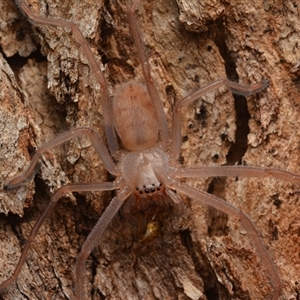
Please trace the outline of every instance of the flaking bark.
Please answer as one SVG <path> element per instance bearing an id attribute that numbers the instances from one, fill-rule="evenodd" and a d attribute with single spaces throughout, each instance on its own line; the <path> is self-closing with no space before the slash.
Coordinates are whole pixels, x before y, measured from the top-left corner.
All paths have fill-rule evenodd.
<path id="1" fill-rule="evenodd" d="M 246 83 L 253 83 L 267 77 L 270 81 L 270 87 L 258 95 L 245 98 L 240 96 L 234 98 L 225 88 L 207 95 L 189 107 L 183 109 L 182 143 L 182 163 L 187 166 L 204 165 L 241 164 L 279 168 L 299 173 L 299 104 L 300 53 L 298 44 L 300 31 L 299 15 L 300 11 L 296 1 L 200 1 L 160 1 L 141 1 L 139 13 L 140 30 L 150 59 L 153 74 L 170 122 L 173 103 L 208 82 L 223 76 Z M 216 211 L 200 205 L 196 200 L 184 199 L 187 208 L 182 216 L 168 215 L 154 243 L 150 245 L 142 244 L 139 236 L 132 236 L 132 225 L 121 217 L 114 222 L 106 235 L 88 261 L 87 285 L 88 299 L 262 299 L 272 290 L 264 267 L 251 244 L 251 238 L 237 222 Z M 66 29 L 51 27 L 34 27 L 22 16 L 12 1 L 0 0 L 2 11 L 0 37 L 1 52 L 0 163 L 1 186 L 27 166 L 32 152 L 39 145 L 71 127 L 90 126 L 103 135 L 99 87 L 90 70 L 83 52 Z M 113 195 L 109 193 L 98 194 L 86 193 L 65 196 L 41 229 L 17 281 L 6 290 L 0 293 L 0 299 L 72 299 L 75 260 L 81 245 Z M 283 284 L 283 299 L 300 299 L 299 214 L 299 186 L 273 180 L 229 178 L 190 182 L 232 203 L 248 214 L 259 229 L 279 271 Z M 13 272 L 23 244 L 33 225 L 47 204 L 51 192 L 67 182 L 91 182 L 111 180 L 87 139 L 83 138 L 69 143 L 44 156 L 34 181 L 24 187 L 0 193 L 0 281 L 5 280 Z M 113 96 L 120 84 L 136 78 L 142 82 L 142 77 L 129 31 L 124 1 L 106 1 L 107 5 L 99 1 L 64 1 L 63 5 L 47 0 L 40 3 L 30 2 L 34 10 L 52 17 L 77 22 L 103 67 Z"/>

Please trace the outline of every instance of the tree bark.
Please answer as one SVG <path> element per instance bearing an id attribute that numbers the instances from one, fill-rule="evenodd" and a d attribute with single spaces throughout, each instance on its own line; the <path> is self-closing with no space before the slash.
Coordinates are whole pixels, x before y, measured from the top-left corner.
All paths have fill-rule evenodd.
<path id="1" fill-rule="evenodd" d="M 299 174 L 299 104 L 300 52 L 298 42 L 300 33 L 299 6 L 296 1 L 217 1 L 158 1 L 140 1 L 138 14 L 139 26 L 151 65 L 151 72 L 163 102 L 170 126 L 174 103 L 207 83 L 219 78 L 226 78 L 249 84 L 268 78 L 271 85 L 264 91 L 251 97 L 233 96 L 225 87 L 208 94 L 182 110 L 182 165 L 187 166 L 214 166 L 233 164 L 278 168 Z M 183 198 L 186 208 L 180 217 L 168 212 L 153 243 L 144 243 L 142 237 L 136 234 L 134 226 L 121 216 L 114 221 L 97 248 L 88 259 L 86 285 L 87 299 L 266 299 L 272 288 L 267 272 L 251 242 L 251 237 L 236 220 L 210 208 L 201 206 L 196 199 Z M 99 87 L 83 52 L 69 31 L 59 27 L 33 26 L 18 10 L 14 3 L 7 0 L 0 0 L 2 10 L 0 37 L 1 119 L 0 173 L 2 186 L 28 166 L 32 154 L 37 147 L 70 128 L 85 126 L 94 128 L 104 138 Z M 84 241 L 114 194 L 108 193 L 76 193 L 64 196 L 41 228 L 16 282 L 0 293 L 0 299 L 72 299 L 74 285 L 74 269 L 77 255 Z M 282 299 L 300 299 L 300 255 L 299 246 L 300 230 L 299 185 L 280 181 L 236 178 L 216 179 L 208 178 L 201 181 L 195 180 L 190 183 L 231 203 L 248 215 L 257 226 L 282 279 Z M 0 190 L 0 282 L 4 281 L 13 273 L 23 245 L 33 226 L 47 204 L 51 193 L 68 182 L 99 182 L 112 180 L 86 137 L 67 143 L 43 156 L 34 180 L 22 187 L 10 191 Z M 40 15 L 72 21 L 78 25 L 103 68 L 112 97 L 122 84 L 131 80 L 142 82 L 142 74 L 130 34 L 126 12 L 128 5 L 123 1 L 66 1 L 62 4 L 52 0 L 27 2 Z"/>

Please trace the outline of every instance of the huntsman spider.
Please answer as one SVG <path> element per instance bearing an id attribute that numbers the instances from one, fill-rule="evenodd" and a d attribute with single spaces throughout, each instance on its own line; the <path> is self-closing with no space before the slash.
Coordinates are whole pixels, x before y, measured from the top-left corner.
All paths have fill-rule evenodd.
<path id="1" fill-rule="evenodd" d="M 265 168 L 244 166 L 182 167 L 178 161 L 180 155 L 181 139 L 181 109 L 189 105 L 207 93 L 217 89 L 224 85 L 233 92 L 245 96 L 260 92 L 267 88 L 268 80 L 263 80 L 252 85 L 248 85 L 234 82 L 225 78 L 216 80 L 202 87 L 176 103 L 173 110 L 171 131 L 168 125 L 166 115 L 155 84 L 151 76 L 150 64 L 140 36 L 138 23 L 136 15 L 137 3 L 133 2 L 128 10 L 129 23 L 137 53 L 142 68 L 144 79 L 144 84 L 136 81 L 131 81 L 123 85 L 114 95 L 114 99 L 111 103 L 107 80 L 86 40 L 76 24 L 72 22 L 40 16 L 29 7 L 24 1 L 18 0 L 18 6 L 35 26 L 57 26 L 71 30 L 74 38 L 83 50 L 92 71 L 101 88 L 100 94 L 106 138 L 106 142 L 102 140 L 93 128 L 75 128 L 60 135 L 56 138 L 40 147 L 33 156 L 30 165 L 22 174 L 8 182 L 6 186 L 6 190 L 15 189 L 32 179 L 37 164 L 42 155 L 49 150 L 72 139 L 86 135 L 96 150 L 106 170 L 117 178 L 112 182 L 88 183 L 73 183 L 65 185 L 58 189 L 51 195 L 49 204 L 40 218 L 36 222 L 26 243 L 13 275 L 0 285 L 1 292 L 16 280 L 25 261 L 28 251 L 40 228 L 62 195 L 66 193 L 91 191 L 96 192 L 116 190 L 116 194 L 86 239 L 77 258 L 75 273 L 75 300 L 86 300 L 84 279 L 86 274 L 86 261 L 92 251 L 98 244 L 111 221 L 126 201 L 130 199 L 129 211 L 132 206 L 142 214 L 151 218 L 160 212 L 180 205 L 182 201 L 180 195 L 184 195 L 199 202 L 217 209 L 238 220 L 251 238 L 251 243 L 255 248 L 269 279 L 268 283 L 272 288 L 271 299 L 278 299 L 281 293 L 281 280 L 276 267 L 256 227 L 248 216 L 239 209 L 227 202 L 211 194 L 189 185 L 186 180 L 190 178 L 221 177 L 253 177 L 262 179 L 270 177 L 293 183 L 300 183 L 300 176 L 286 171 L 273 168 Z"/>

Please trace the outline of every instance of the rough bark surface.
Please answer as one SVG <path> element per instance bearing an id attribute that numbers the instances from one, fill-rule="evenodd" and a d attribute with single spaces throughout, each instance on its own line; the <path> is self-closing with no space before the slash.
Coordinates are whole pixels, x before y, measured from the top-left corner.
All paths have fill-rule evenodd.
<path id="1" fill-rule="evenodd" d="M 299 173 L 300 131 L 300 100 L 299 93 L 300 59 L 299 42 L 300 38 L 299 5 L 296 1 L 263 0 L 193 1 L 141 1 L 139 12 L 140 29 L 150 59 L 153 75 L 170 121 L 174 101 L 182 98 L 208 82 L 223 77 L 246 83 L 253 83 L 267 77 L 271 82 L 266 91 L 251 97 L 233 96 L 225 87 L 207 95 L 183 110 L 182 142 L 182 163 L 187 166 L 204 165 L 240 164 L 278 168 Z M 92 182 L 112 180 L 86 138 L 78 139 L 44 155 L 34 180 L 17 190 L 3 191 L 3 185 L 26 167 L 35 148 L 72 127 L 89 126 L 103 134 L 99 88 L 82 51 L 68 31 L 63 28 L 34 26 L 19 12 L 13 1 L 0 0 L 1 13 L 0 18 L 0 102 L 0 182 L 0 282 L 12 275 L 23 245 L 33 225 L 47 204 L 51 193 L 66 182 Z M 153 244 L 147 245 L 131 234 L 132 226 L 121 217 L 110 226 L 108 232 L 88 260 L 86 287 L 88 299 L 265 299 L 272 289 L 264 267 L 251 243 L 251 238 L 236 220 L 200 204 L 196 200 L 184 199 L 186 206 L 184 214 L 180 217 L 169 214 Z M 71 299 L 74 285 L 74 268 L 77 254 L 86 237 L 114 194 L 75 193 L 63 197 L 40 231 L 16 282 L 0 294 L 0 299 Z M 278 269 L 283 289 L 281 299 L 300 300 L 300 232 L 299 185 L 273 180 L 231 178 L 216 180 L 210 178 L 200 182 L 196 180 L 190 182 L 242 209 L 256 224 Z M 125 1 L 42 1 L 30 1 L 33 10 L 42 15 L 72 21 L 78 24 L 103 67 L 112 96 L 121 84 L 135 78 L 141 82 L 142 78 L 128 26 Z"/>

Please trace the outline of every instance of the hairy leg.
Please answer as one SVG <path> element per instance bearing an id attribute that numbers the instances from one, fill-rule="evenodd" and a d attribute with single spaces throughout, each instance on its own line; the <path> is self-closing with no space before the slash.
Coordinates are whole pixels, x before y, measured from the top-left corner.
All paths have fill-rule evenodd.
<path id="1" fill-rule="evenodd" d="M 17 187 L 27 182 L 32 178 L 34 174 L 35 168 L 42 154 L 48 151 L 52 148 L 61 144 L 73 138 L 81 136 L 85 134 L 89 137 L 94 147 L 102 160 L 105 167 L 110 173 L 116 175 L 117 173 L 115 164 L 112 159 L 106 147 L 100 138 L 95 131 L 89 128 L 78 128 L 71 130 L 60 135 L 53 140 L 45 144 L 38 149 L 33 157 L 29 166 L 25 172 L 21 175 L 13 179 L 7 184 L 5 186 L 6 189 L 12 189 Z"/>
<path id="2" fill-rule="evenodd" d="M 83 191 L 99 191 L 114 190 L 119 188 L 119 182 L 110 183 L 112 182 L 105 182 L 103 183 L 84 183 L 70 184 L 60 187 L 56 192 L 51 195 L 50 202 L 47 207 L 43 213 L 36 222 L 32 229 L 30 234 L 22 251 L 22 253 L 12 276 L 0 285 L 0 291 L 7 287 L 16 279 L 19 274 L 24 263 L 31 244 L 34 240 L 37 234 L 39 229 L 42 225 L 53 209 L 59 199 L 63 194 L 76 191 L 78 192 Z"/>
<path id="3" fill-rule="evenodd" d="M 82 48 L 88 60 L 90 66 L 98 82 L 101 87 L 101 93 L 102 113 L 103 117 L 106 136 L 109 149 L 112 155 L 118 150 L 118 147 L 116 135 L 113 124 L 113 116 L 109 98 L 108 87 L 106 79 L 98 64 L 96 59 L 85 38 L 82 34 L 77 25 L 69 21 L 65 21 L 60 19 L 51 19 L 44 17 L 39 16 L 32 12 L 28 6 L 21 0 L 16 0 L 16 3 L 20 9 L 29 19 L 34 25 L 58 26 L 70 29 L 71 30 L 76 41 Z"/>
<path id="4" fill-rule="evenodd" d="M 167 120 L 164 111 L 162 102 L 160 98 L 154 82 L 151 76 L 150 66 L 147 55 L 142 42 L 138 28 L 138 23 L 137 18 L 135 14 L 138 5 L 138 1 L 133 1 L 131 8 L 128 11 L 128 15 L 130 26 L 135 44 L 136 46 L 139 59 L 142 66 L 145 82 L 151 99 L 156 111 L 159 126 L 160 130 L 160 135 L 162 142 L 167 143 L 169 139 L 169 132 Z"/>
<path id="5" fill-rule="evenodd" d="M 104 212 L 88 236 L 82 248 L 80 253 L 77 258 L 76 269 L 75 294 L 75 300 L 85 300 L 85 292 L 84 285 L 86 274 L 86 261 L 88 257 L 93 249 L 100 241 L 107 227 L 122 205 L 132 192 L 130 188 L 126 187 L 126 188 L 121 189 L 117 196 L 113 198 L 109 205 Z"/>
<path id="6" fill-rule="evenodd" d="M 269 254 L 267 249 L 258 231 L 253 223 L 249 217 L 240 210 L 229 203 L 212 195 L 200 190 L 196 188 L 191 187 L 183 183 L 174 181 L 167 183 L 167 187 L 174 189 L 178 192 L 181 192 L 186 195 L 202 203 L 213 207 L 219 210 L 240 221 L 242 225 L 247 231 L 251 237 L 251 241 L 253 245 L 254 245 L 261 260 L 266 269 L 268 277 L 270 278 L 270 282 L 273 287 L 273 292 L 270 296 L 272 300 L 277 300 L 281 293 L 282 284 L 277 268 Z"/>
<path id="7" fill-rule="evenodd" d="M 180 108 L 188 105 L 192 103 L 199 98 L 207 93 L 215 90 L 224 85 L 234 93 L 236 94 L 240 94 L 245 96 L 257 93 L 265 89 L 268 85 L 268 80 L 263 80 L 259 82 L 252 85 L 243 84 L 234 82 L 229 80 L 225 78 L 222 78 L 214 81 L 199 89 L 190 95 L 184 98 L 177 102 L 173 113 L 172 128 L 172 155 L 174 160 L 178 159 L 180 154 L 181 136 L 181 121 Z"/>
<path id="8" fill-rule="evenodd" d="M 246 166 L 216 166 L 212 167 L 206 167 L 184 168 L 175 168 L 173 173 L 172 171 L 172 175 L 177 178 L 195 178 L 218 177 L 244 177 L 267 178 L 273 178 L 294 183 L 300 183 L 300 175 L 290 172 L 273 168 L 252 167 Z"/>

